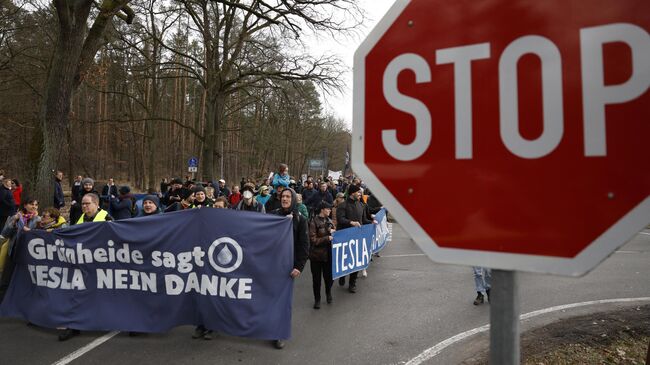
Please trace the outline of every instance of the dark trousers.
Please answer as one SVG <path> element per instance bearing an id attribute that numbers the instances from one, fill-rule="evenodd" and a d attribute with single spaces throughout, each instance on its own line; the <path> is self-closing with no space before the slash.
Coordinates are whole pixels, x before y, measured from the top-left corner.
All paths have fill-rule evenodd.
<path id="1" fill-rule="evenodd" d="M 331 295 L 331 288 L 333 283 L 332 274 L 332 265 L 331 261 L 325 262 L 321 262 L 310 260 L 310 266 L 312 275 L 313 289 L 314 297 L 315 301 L 320 301 L 321 295 L 320 296 L 321 288 L 321 275 L 324 280 L 325 284 L 325 291 L 327 296 Z"/>
<path id="2" fill-rule="evenodd" d="M 351 287 L 355 287 L 356 285 L 356 283 L 359 272 L 358 271 L 349 275 L 349 286 Z"/>

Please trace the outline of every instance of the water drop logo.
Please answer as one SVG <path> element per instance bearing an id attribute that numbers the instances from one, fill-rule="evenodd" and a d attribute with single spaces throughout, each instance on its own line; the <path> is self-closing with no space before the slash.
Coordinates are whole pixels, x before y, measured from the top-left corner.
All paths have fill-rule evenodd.
<path id="1" fill-rule="evenodd" d="M 235 271 L 241 264 L 243 259 L 243 252 L 241 246 L 234 240 L 228 237 L 223 237 L 214 241 L 211 245 L 208 251 L 208 256 L 210 264 L 217 272 L 228 273 Z M 215 250 L 217 253 L 215 262 Z"/>

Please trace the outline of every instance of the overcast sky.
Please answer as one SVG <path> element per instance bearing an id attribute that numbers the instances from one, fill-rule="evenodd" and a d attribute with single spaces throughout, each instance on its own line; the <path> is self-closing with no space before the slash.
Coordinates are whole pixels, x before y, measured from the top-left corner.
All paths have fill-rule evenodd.
<path id="1" fill-rule="evenodd" d="M 331 112 L 338 117 L 346 121 L 347 125 L 351 130 L 352 120 L 352 70 L 354 53 L 360 44 L 383 16 L 396 0 L 358 0 L 359 5 L 365 12 L 367 20 L 356 36 L 351 36 L 346 38 L 342 37 L 335 39 L 321 35 L 319 40 L 310 45 L 311 50 L 313 54 L 318 55 L 325 53 L 337 54 L 350 70 L 346 73 L 344 82 L 346 86 L 344 91 L 344 95 L 326 96 L 322 96 L 323 106 L 326 112 Z"/>

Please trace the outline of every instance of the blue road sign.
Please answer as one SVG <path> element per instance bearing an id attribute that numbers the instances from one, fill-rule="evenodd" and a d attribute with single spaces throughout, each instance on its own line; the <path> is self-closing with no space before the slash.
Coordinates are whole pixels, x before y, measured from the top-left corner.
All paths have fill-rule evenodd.
<path id="1" fill-rule="evenodd" d="M 189 167 L 198 167 L 198 158 L 194 157 L 193 157 L 189 159 L 188 162 Z"/>

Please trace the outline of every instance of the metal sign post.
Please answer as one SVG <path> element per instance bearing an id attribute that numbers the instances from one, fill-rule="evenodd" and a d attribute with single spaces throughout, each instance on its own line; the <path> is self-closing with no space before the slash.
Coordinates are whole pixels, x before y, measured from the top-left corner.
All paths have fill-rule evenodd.
<path id="1" fill-rule="evenodd" d="M 198 168 L 198 158 L 194 157 L 191 157 L 188 161 L 188 173 L 189 171 L 192 175 L 191 176 L 191 180 L 194 181 L 195 177 L 195 173 L 197 172 Z"/>
<path id="2" fill-rule="evenodd" d="M 518 277 L 517 272 L 513 271 L 499 270 L 492 270 L 491 276 L 492 280 L 492 286 L 490 292 L 490 349 L 489 364 L 512 365 L 520 364 L 520 336 L 519 321 L 520 307 L 518 281 Z"/>

